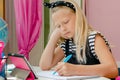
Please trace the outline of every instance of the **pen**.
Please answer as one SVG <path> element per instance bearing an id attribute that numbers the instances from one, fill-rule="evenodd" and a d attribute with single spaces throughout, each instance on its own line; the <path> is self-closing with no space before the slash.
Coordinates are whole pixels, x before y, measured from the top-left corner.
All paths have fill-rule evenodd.
<path id="1" fill-rule="evenodd" d="M 63 62 L 67 62 L 72 56 L 72 54 L 68 55 L 63 61 Z M 57 72 L 53 72 L 53 75 L 57 74 L 55 73 Z"/>

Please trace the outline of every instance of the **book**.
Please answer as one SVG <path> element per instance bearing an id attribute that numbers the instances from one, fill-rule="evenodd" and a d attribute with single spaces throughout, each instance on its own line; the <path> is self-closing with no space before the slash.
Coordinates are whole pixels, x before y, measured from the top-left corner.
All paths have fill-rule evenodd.
<path id="1" fill-rule="evenodd" d="M 55 80 L 74 80 L 87 79 L 94 78 L 98 78 L 100 76 L 60 76 L 57 74 L 58 75 L 53 75 L 53 72 L 55 71 L 41 71 L 37 74 L 39 77 L 43 77 Z"/>

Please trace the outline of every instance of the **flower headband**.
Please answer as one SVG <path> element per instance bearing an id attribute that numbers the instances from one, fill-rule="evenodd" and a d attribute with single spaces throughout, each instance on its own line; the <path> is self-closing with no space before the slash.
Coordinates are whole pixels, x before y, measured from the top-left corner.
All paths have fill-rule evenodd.
<path id="1" fill-rule="evenodd" d="M 69 2 L 61 1 L 58 1 L 50 3 L 44 2 L 44 6 L 49 7 L 47 8 L 52 8 L 60 6 L 65 6 L 70 8 L 75 11 L 75 8 L 73 4 Z"/>

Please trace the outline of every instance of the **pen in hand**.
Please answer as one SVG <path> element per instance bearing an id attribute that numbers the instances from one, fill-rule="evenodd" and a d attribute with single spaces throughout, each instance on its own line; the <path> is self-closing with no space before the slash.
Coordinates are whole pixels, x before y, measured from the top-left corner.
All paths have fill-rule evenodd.
<path id="1" fill-rule="evenodd" d="M 63 61 L 63 62 L 67 62 L 72 56 L 72 54 L 68 55 Z M 57 72 L 53 72 L 53 75 L 57 74 L 55 73 Z"/>

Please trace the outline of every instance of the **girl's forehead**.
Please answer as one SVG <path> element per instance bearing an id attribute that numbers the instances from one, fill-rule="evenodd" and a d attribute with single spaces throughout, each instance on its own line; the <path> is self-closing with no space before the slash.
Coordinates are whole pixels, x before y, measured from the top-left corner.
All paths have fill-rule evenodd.
<path id="1" fill-rule="evenodd" d="M 52 16 L 52 17 L 56 17 L 60 16 L 60 17 L 64 16 L 68 17 L 66 16 L 71 16 L 73 13 L 69 10 L 62 8 L 64 9 L 60 9 L 53 13 Z"/>
<path id="2" fill-rule="evenodd" d="M 60 11 L 61 12 L 57 11 L 59 12 L 55 12 L 52 16 L 53 21 L 56 22 L 63 21 L 71 17 L 72 15 L 69 13 L 64 12 Z"/>

